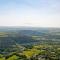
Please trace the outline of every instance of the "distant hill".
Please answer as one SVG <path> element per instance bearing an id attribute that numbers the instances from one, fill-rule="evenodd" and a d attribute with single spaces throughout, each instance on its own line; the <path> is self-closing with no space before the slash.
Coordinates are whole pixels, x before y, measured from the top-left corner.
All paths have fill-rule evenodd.
<path id="1" fill-rule="evenodd" d="M 60 28 L 38 28 L 34 27 L 36 28 L 32 27 L 0 27 L 0 49 L 11 48 L 16 48 L 16 44 L 21 45 L 26 45 L 30 44 L 28 45 L 37 44 L 41 44 L 44 43 L 42 44 L 47 43 L 49 44 L 54 43 L 58 44 L 60 41 Z"/>

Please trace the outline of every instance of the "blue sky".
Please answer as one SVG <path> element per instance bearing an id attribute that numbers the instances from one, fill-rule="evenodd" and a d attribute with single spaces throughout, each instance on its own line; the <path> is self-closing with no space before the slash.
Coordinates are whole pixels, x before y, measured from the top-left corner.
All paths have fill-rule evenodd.
<path id="1" fill-rule="evenodd" d="M 41 27 L 60 27 L 60 0 L 0 0 L 0 26 L 26 26 Z"/>

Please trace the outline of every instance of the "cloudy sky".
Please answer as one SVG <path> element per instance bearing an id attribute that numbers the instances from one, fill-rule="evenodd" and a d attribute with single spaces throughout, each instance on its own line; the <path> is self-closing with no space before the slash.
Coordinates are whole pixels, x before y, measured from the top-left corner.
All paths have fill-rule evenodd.
<path id="1" fill-rule="evenodd" d="M 60 0 L 0 0 L 0 26 L 25 26 L 40 27 L 60 27 Z"/>

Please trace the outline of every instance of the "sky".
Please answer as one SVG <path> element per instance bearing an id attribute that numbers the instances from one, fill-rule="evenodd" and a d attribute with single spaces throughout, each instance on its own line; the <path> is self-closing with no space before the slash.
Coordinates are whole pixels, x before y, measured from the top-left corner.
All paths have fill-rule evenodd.
<path id="1" fill-rule="evenodd" d="M 24 26 L 39 27 L 60 27 L 60 0 L 0 0 L 0 26 Z"/>

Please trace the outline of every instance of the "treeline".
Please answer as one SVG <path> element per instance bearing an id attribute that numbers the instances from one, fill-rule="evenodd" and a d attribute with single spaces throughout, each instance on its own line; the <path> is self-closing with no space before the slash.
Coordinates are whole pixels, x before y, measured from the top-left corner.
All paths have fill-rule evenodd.
<path id="1" fill-rule="evenodd" d="M 26 47 L 26 49 L 22 51 L 17 50 L 16 52 L 12 52 L 8 54 L 0 54 L 0 60 L 60 60 L 60 46 L 58 45 L 37 45 L 33 46 L 32 47 L 30 46 Z M 29 47 L 31 48 L 28 48 Z"/>

